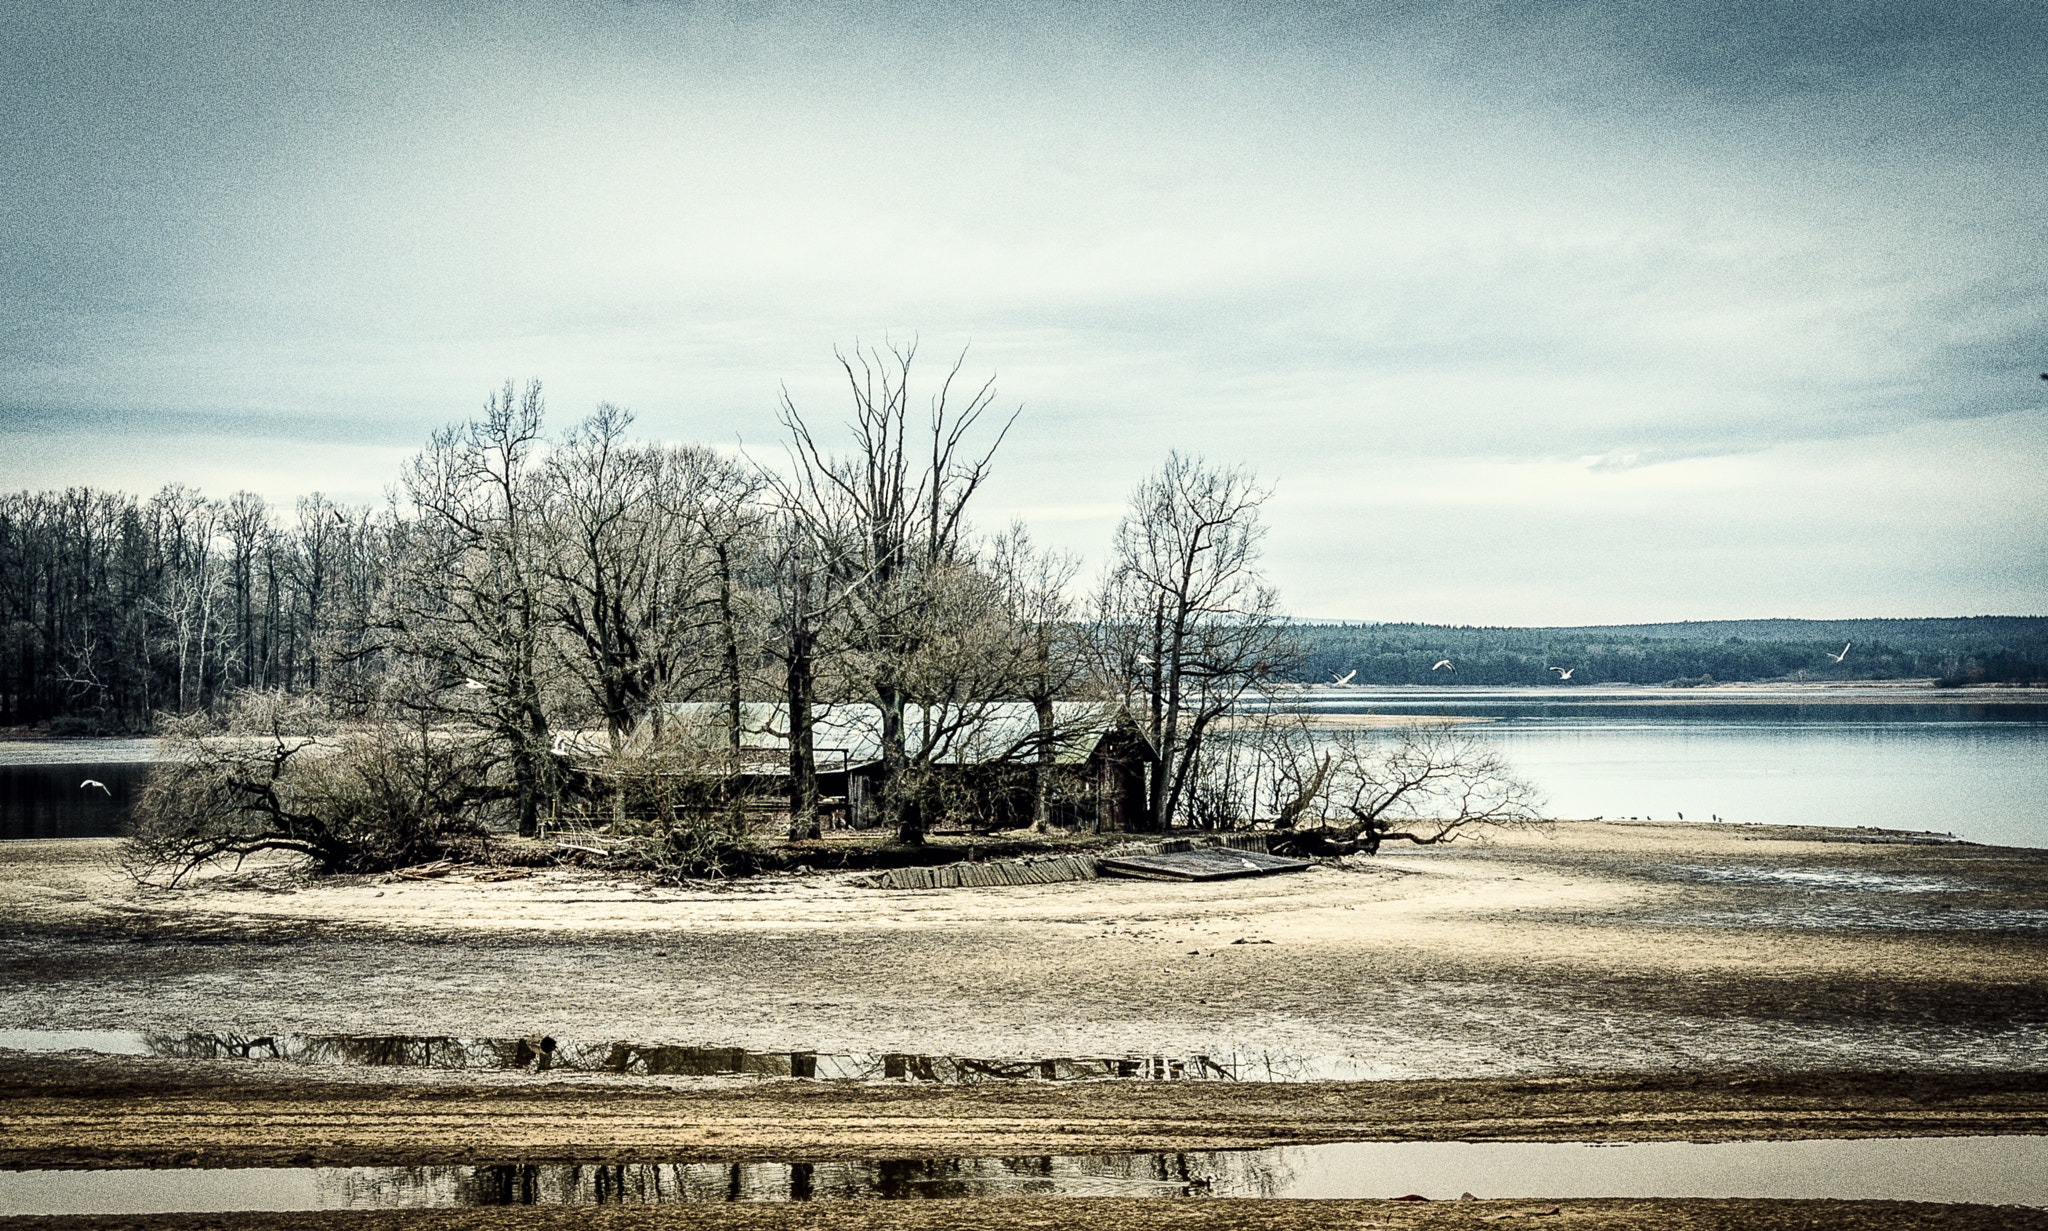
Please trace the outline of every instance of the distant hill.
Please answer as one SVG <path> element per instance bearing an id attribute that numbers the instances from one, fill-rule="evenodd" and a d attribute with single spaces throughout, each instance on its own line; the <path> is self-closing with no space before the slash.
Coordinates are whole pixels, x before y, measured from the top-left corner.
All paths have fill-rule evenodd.
<path id="1" fill-rule="evenodd" d="M 1944 684 L 2048 682 L 2048 617 L 1983 616 L 1917 619 L 1811 620 L 1770 619 L 1547 628 L 1474 627 L 1415 624 L 1305 624 L 1296 629 L 1305 649 L 1303 681 L 1325 682 L 1355 670 L 1354 684 L 1512 685 L 1557 680 L 1549 665 L 1572 669 L 1571 683 L 1691 684 L 1785 680 L 1811 681 L 1934 678 Z M 1447 657 L 1456 671 L 1431 669 Z M 1839 664 L 1833 658 L 1847 642 L 1851 648 Z"/>

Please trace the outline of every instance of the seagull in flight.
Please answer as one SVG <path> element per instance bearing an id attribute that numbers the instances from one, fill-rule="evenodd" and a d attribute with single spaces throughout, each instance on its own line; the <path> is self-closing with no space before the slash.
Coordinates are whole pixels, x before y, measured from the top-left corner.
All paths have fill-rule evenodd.
<path id="1" fill-rule="evenodd" d="M 1846 642 L 1842 651 L 1838 654 L 1829 654 L 1828 656 L 1837 664 L 1841 664 L 1853 642 Z"/>
<path id="2" fill-rule="evenodd" d="M 1455 672 L 1455 667 L 1449 658 L 1441 659 L 1432 666 L 1431 670 L 1448 669 Z"/>
<path id="3" fill-rule="evenodd" d="M 1553 666 L 1545 668 L 1559 673 L 1560 678 L 1558 682 L 1564 682 L 1570 680 L 1576 669 L 1569 669 Z"/>
<path id="4" fill-rule="evenodd" d="M 1333 686 L 1346 686 L 1357 673 L 1358 669 L 1354 669 L 1339 679 L 1333 672 Z"/>
<path id="5" fill-rule="evenodd" d="M 80 783 L 80 789 L 97 788 L 101 790 L 111 798 L 111 791 L 103 782 L 93 779 L 86 779 Z"/>

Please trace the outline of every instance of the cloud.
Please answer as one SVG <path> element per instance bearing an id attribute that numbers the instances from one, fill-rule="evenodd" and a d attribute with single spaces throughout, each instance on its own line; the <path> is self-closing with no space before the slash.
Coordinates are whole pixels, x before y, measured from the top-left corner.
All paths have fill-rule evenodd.
<path id="1" fill-rule="evenodd" d="M 0 433 L 417 443 L 507 378 L 541 377 L 560 420 L 611 399 L 666 439 L 769 440 L 778 387 L 830 418 L 838 405 L 831 346 L 923 334 L 930 355 L 965 345 L 1028 410 L 1005 454 L 1019 509 L 1076 509 L 1062 524 L 1087 533 L 1169 447 L 1242 461 L 1305 491 L 1385 471 L 1622 476 L 1864 441 L 1902 442 L 1918 424 L 2007 422 L 2037 403 L 2048 312 L 2048 206 L 2037 192 L 2048 106 L 2033 84 L 2048 22 L 2036 5 L 1708 3 L 1679 10 L 1635 0 L 1578 3 L 862 5 L 590 3 L 563 5 L 46 6 L 24 15 L 2 58 L 0 224 Z M 0 462 L 0 482 L 31 486 L 79 474 L 54 447 Z M 321 453 L 293 454 L 298 483 L 323 486 Z M 1991 539 L 2021 528 L 1989 509 Z"/>

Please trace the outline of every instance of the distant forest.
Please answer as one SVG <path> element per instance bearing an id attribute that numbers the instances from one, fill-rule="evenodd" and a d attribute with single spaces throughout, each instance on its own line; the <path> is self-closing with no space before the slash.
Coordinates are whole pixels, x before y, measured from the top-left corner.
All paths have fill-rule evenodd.
<path id="1" fill-rule="evenodd" d="M 341 506 L 318 495 L 300 499 L 289 522 L 246 491 L 222 502 L 175 484 L 147 499 L 101 489 L 0 493 L 0 725 L 48 724 L 53 733 L 77 734 L 146 729 L 156 714 L 202 710 L 239 688 L 362 694 L 371 686 L 362 649 L 373 600 L 386 579 L 391 527 L 366 509 Z"/>
<path id="2" fill-rule="evenodd" d="M 1944 686 L 1990 683 L 2048 684 L 2048 617 L 1983 616 L 1960 618 L 1838 620 L 1749 620 L 1548 628 L 1476 627 L 1411 624 L 1321 624 L 1296 626 L 1305 651 L 1303 680 L 1326 683 L 1355 671 L 1352 684 L 1503 685 L 1561 683 L 1552 666 L 1572 671 L 1567 686 L 1613 683 L 1690 686 L 1722 682 L 1934 679 Z M 1446 658 L 1453 668 L 1432 669 Z"/>
<path id="3" fill-rule="evenodd" d="M 192 713 L 247 688 L 319 693 L 350 710 L 367 704 L 385 667 L 379 641 L 406 527 L 393 511 L 339 505 L 315 494 L 284 515 L 248 492 L 219 501 L 175 485 L 148 498 L 91 489 L 0 494 L 0 725 L 45 724 L 57 734 L 146 729 L 158 713 Z M 1356 684 L 1531 685 L 1560 682 L 1550 666 L 1571 670 L 1570 687 L 1608 683 L 1701 685 L 1718 681 L 1932 679 L 1951 686 L 1979 683 L 2048 683 L 2048 617 L 1819 621 L 1771 620 L 1554 628 L 1295 623 L 1283 626 L 1301 651 L 1272 661 L 1299 663 L 1275 674 L 1323 684 L 1352 672 Z M 1456 669 L 1431 670 L 1443 658 Z"/>

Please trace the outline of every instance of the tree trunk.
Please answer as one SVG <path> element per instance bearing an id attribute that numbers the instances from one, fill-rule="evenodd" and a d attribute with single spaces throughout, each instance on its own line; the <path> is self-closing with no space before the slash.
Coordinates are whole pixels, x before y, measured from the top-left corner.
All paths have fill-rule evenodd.
<path id="1" fill-rule="evenodd" d="M 903 797 L 906 777 L 904 770 L 908 759 L 904 726 L 905 700 L 902 691 L 891 682 L 878 687 L 883 760 L 880 790 L 884 824 L 895 827 L 900 844 L 916 846 L 925 843 L 925 820 L 922 810 Z"/>
<path id="2" fill-rule="evenodd" d="M 1033 698 L 1038 724 L 1038 747 L 1033 769 L 1034 809 L 1033 831 L 1044 833 L 1053 828 L 1051 793 L 1055 769 L 1054 726 L 1054 712 L 1051 698 L 1044 696 Z"/>
<path id="3" fill-rule="evenodd" d="M 812 633 L 799 616 L 790 633 L 787 669 L 787 701 L 789 713 L 790 773 L 788 804 L 790 817 L 789 840 L 815 839 L 821 836 L 818 808 L 818 790 L 812 722 Z"/>

